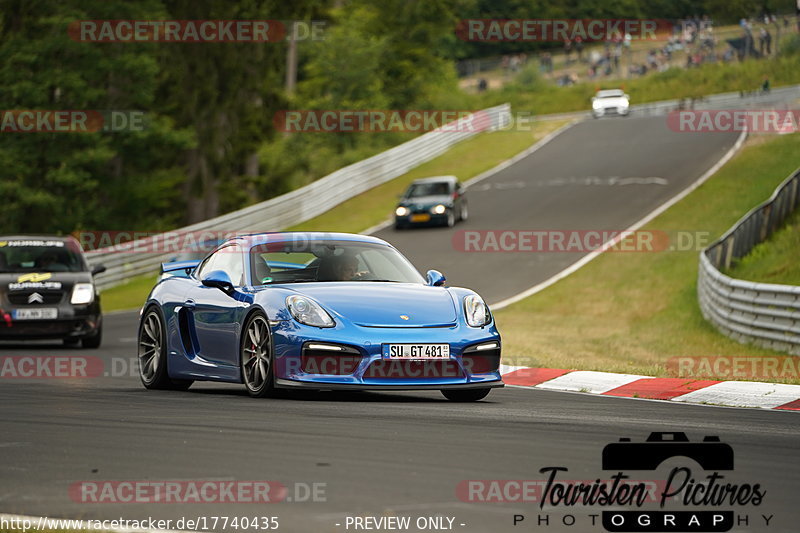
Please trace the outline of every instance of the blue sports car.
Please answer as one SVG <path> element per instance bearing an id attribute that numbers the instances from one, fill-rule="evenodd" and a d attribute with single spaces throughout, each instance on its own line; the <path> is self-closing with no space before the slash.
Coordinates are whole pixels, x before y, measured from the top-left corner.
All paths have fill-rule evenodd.
<path id="1" fill-rule="evenodd" d="M 147 389 L 186 389 L 196 380 L 243 383 L 251 396 L 265 397 L 277 388 L 325 390 L 439 390 L 451 401 L 475 401 L 483 398 L 495 387 L 503 386 L 499 371 L 501 340 L 490 311 L 480 296 L 471 290 L 444 286 L 445 278 L 438 271 L 428 271 L 426 280 L 390 243 L 363 235 L 297 232 L 247 235 L 226 240 L 203 260 L 163 264 L 163 272 L 182 271 L 189 276 L 167 276 L 154 287 L 142 309 L 138 335 L 139 377 Z"/>

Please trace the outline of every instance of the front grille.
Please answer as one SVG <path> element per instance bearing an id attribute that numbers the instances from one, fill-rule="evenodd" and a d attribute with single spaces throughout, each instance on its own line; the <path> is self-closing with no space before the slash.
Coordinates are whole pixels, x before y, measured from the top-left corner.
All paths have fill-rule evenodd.
<path id="1" fill-rule="evenodd" d="M 476 351 L 476 346 L 472 346 L 464 350 L 462 357 L 462 362 L 466 370 L 471 374 L 482 374 L 491 372 L 495 372 L 499 369 L 500 363 L 501 351 L 499 347 L 494 349 Z"/>
<path id="2" fill-rule="evenodd" d="M 9 302 L 15 305 L 28 305 L 57 304 L 61 302 L 65 292 L 57 291 L 20 291 L 18 292 L 8 292 L 8 298 Z M 42 297 L 42 301 L 29 302 L 29 298 L 33 293 L 37 293 Z"/>
<path id="3" fill-rule="evenodd" d="M 350 375 L 355 372 L 362 360 L 362 354 L 355 348 L 344 346 L 339 346 L 342 350 L 338 351 L 315 349 L 308 348 L 308 344 L 304 346 L 301 357 L 301 370 L 307 373 L 314 374 L 337 375 Z"/>
<path id="4" fill-rule="evenodd" d="M 419 379 L 442 378 L 460 378 L 464 376 L 457 363 L 452 360 L 377 360 L 370 365 L 364 374 L 364 379 Z"/>

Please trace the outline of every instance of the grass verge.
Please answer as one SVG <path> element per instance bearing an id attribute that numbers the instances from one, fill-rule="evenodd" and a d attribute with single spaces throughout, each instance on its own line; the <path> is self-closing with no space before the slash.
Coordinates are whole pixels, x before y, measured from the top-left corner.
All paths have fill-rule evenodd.
<path id="1" fill-rule="evenodd" d="M 149 292 L 155 284 L 158 276 L 157 272 L 152 273 L 132 278 L 123 284 L 102 291 L 101 296 L 102 307 L 104 312 L 137 309 L 142 306 Z"/>
<path id="2" fill-rule="evenodd" d="M 740 279 L 766 283 L 800 285 L 800 210 L 796 210 L 787 220 L 784 227 L 775 232 L 768 240 L 754 247 L 750 253 L 735 264 L 732 269 L 725 271 L 727 275 Z"/>
<path id="3" fill-rule="evenodd" d="M 606 252 L 572 275 L 537 294 L 497 312 L 498 326 L 503 336 L 506 363 L 526 366 L 623 372 L 657 376 L 667 375 L 666 364 L 670 358 L 681 356 L 770 356 L 777 352 L 735 342 L 717 332 L 701 315 L 696 296 L 698 250 L 682 252 L 626 253 Z M 718 237 L 750 209 L 767 198 L 778 184 L 797 167 L 800 150 L 800 133 L 777 137 L 759 137 L 751 139 L 742 151 L 702 186 L 643 228 L 668 232 L 696 232 L 707 236 L 703 245 Z"/>

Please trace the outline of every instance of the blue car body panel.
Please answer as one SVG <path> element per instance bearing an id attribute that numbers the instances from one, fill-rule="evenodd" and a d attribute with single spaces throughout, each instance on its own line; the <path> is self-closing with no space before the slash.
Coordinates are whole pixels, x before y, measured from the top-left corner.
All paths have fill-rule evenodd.
<path id="1" fill-rule="evenodd" d="M 268 319 L 274 347 L 274 374 L 277 387 L 305 386 L 315 388 L 407 389 L 424 388 L 481 388 L 503 386 L 498 368 L 473 373 L 462 357 L 471 347 L 496 342 L 498 366 L 501 340 L 493 319 L 484 327 L 469 327 L 466 322 L 463 299 L 474 292 L 468 289 L 436 287 L 412 283 L 351 281 L 237 286 L 229 293 L 214 287 L 206 287 L 192 274 L 187 277 L 174 276 L 161 279 L 151 292 L 144 307 L 158 306 L 165 323 L 169 376 L 174 379 L 206 380 L 241 383 L 240 358 L 241 335 L 246 321 L 253 312 L 262 311 Z M 450 345 L 450 357 L 441 363 L 450 371 L 417 375 L 406 369 L 406 374 L 392 375 L 374 371 L 398 362 L 389 360 L 387 345 L 442 343 Z M 356 362 L 349 373 L 314 373 L 303 367 L 304 347 L 309 343 L 323 343 L 346 347 Z M 286 297 L 300 293 L 319 303 L 335 321 L 334 327 L 310 327 L 295 320 L 286 306 Z M 350 240 L 391 246 L 377 238 L 358 235 L 307 233 L 310 239 Z M 247 256 L 250 247 L 284 238 L 288 234 L 272 233 L 242 238 L 243 257 Z M 245 261 L 246 279 L 251 279 L 249 261 Z M 165 272 L 173 266 L 165 264 Z M 175 264 L 174 269 L 186 268 Z"/>

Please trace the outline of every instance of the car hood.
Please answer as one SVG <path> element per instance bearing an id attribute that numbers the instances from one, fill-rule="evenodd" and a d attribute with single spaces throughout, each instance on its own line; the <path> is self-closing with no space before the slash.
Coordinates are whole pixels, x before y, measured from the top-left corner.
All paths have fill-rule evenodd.
<path id="1" fill-rule="evenodd" d="M 408 207 L 413 206 L 427 207 L 439 204 L 449 205 L 452 199 L 451 199 L 450 195 L 433 195 L 429 196 L 416 197 L 402 200 L 399 205 Z"/>
<path id="2" fill-rule="evenodd" d="M 311 297 L 329 311 L 344 317 L 357 325 L 369 327 L 442 327 L 455 325 L 457 318 L 457 313 L 452 297 L 446 288 L 409 283 L 367 282 L 335 282 L 317 283 L 287 286 L 290 290 Z"/>

